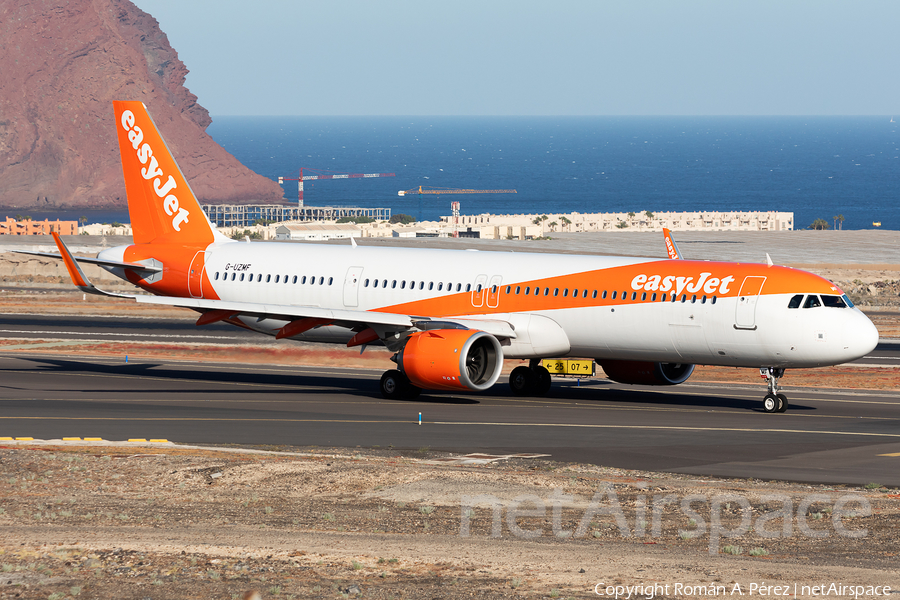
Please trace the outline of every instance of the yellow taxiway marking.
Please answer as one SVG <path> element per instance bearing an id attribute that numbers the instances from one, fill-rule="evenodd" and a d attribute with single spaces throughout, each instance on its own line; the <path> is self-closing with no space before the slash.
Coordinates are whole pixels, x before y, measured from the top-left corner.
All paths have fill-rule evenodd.
<path id="1" fill-rule="evenodd" d="M 900 433 L 879 433 L 815 430 L 762 428 L 705 427 L 683 426 L 635 425 L 589 424 L 567 423 L 523 423 L 501 422 L 458 422 L 426 421 L 422 420 L 422 425 L 465 426 L 494 426 L 591 429 L 618 429 L 719 432 L 810 434 L 843 436 L 900 438 Z M 90 417 L 0 416 L 0 421 L 25 420 L 107 421 L 155 422 L 164 421 L 226 422 L 267 423 L 271 422 L 280 423 L 359 423 L 378 424 L 399 423 L 417 424 L 415 419 L 321 419 L 275 418 L 260 419 L 204 417 L 187 419 L 183 417 L 137 417 L 133 418 L 113 417 Z"/>
<path id="2" fill-rule="evenodd" d="M 900 452 L 896 453 L 880 454 L 877 456 L 890 457 L 900 457 Z"/>

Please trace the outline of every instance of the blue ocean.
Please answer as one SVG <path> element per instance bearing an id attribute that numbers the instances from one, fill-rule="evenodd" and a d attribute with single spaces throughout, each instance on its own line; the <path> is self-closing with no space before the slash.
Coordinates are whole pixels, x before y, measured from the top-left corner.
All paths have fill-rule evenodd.
<path id="1" fill-rule="evenodd" d="M 386 207 L 427 220 L 450 214 L 450 202 L 460 200 L 462 214 L 500 213 L 776 210 L 795 212 L 795 229 L 805 228 L 819 217 L 834 225 L 834 216 L 843 215 L 844 229 L 867 229 L 880 222 L 883 229 L 900 229 L 900 128 L 887 117 L 216 117 L 208 130 L 212 137 L 248 167 L 267 177 L 297 177 L 300 167 L 338 173 L 394 173 L 395 177 L 305 182 L 305 205 Z M 397 191 L 423 187 L 518 190 L 516 194 L 398 196 Z M 297 182 L 284 182 L 286 200 L 297 201 Z"/>

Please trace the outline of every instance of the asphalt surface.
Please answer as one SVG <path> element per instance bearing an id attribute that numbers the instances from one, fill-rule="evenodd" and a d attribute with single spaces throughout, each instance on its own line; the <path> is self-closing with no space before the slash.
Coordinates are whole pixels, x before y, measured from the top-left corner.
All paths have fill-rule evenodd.
<path id="1" fill-rule="evenodd" d="M 159 361 L 126 364 L 120 359 L 0 353 L 0 436 L 37 438 L 96 437 L 112 440 L 163 438 L 184 443 L 368 447 L 500 453 L 529 452 L 550 454 L 553 460 L 586 462 L 615 467 L 705 475 L 836 483 L 900 485 L 900 401 L 893 393 L 787 388 L 790 407 L 786 414 L 765 414 L 761 409 L 764 385 L 685 384 L 669 388 L 624 386 L 603 380 L 556 380 L 548 398 L 513 398 L 503 382 L 485 394 L 426 393 L 414 401 L 386 401 L 378 393 L 380 371 Z M 225 325 L 199 329 L 187 320 L 65 317 L 34 315 L 0 315 L 0 338 L 108 339 L 113 336 L 137 339 L 197 341 L 230 344 L 261 339 Z M 897 345 L 882 343 L 866 361 L 888 365 L 900 358 Z"/>

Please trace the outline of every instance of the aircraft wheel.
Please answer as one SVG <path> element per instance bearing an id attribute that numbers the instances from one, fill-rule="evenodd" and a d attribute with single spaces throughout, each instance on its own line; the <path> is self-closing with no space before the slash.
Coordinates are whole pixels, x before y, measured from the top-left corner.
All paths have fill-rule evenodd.
<path id="1" fill-rule="evenodd" d="M 535 395 L 540 396 L 546 395 L 550 391 L 552 380 L 549 372 L 544 366 L 539 366 L 534 369 L 534 373 L 536 381 L 535 388 Z"/>
<path id="2" fill-rule="evenodd" d="M 514 395 L 519 396 L 526 396 L 532 393 L 535 386 L 536 380 L 535 374 L 530 368 L 523 366 L 518 366 L 510 373 L 509 382 L 510 387 Z"/>
<path id="3" fill-rule="evenodd" d="M 763 403 L 763 408 L 765 412 L 769 413 L 773 413 L 777 412 L 781 404 L 780 400 L 778 398 L 775 394 L 770 393 L 765 396 Z"/>
<path id="4" fill-rule="evenodd" d="M 404 393 L 407 387 L 412 387 L 409 383 L 407 377 L 401 372 L 397 370 L 388 370 L 382 376 L 380 386 L 382 396 L 387 399 L 400 399 L 404 397 Z"/>
<path id="5" fill-rule="evenodd" d="M 777 412 L 783 413 L 787 411 L 788 405 L 788 401 L 787 397 L 783 394 L 778 393 L 777 396 L 779 403 L 778 407 Z"/>
<path id="6" fill-rule="evenodd" d="M 418 397 L 423 389 L 414 385 L 407 380 L 404 391 L 403 396 L 404 399 L 414 399 Z"/>

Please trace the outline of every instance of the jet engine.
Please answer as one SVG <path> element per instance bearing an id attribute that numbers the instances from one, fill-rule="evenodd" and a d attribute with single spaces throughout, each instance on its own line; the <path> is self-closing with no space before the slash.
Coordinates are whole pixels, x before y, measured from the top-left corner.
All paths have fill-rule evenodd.
<path id="1" fill-rule="evenodd" d="M 654 385 L 676 385 L 685 382 L 690 376 L 694 369 L 694 364 L 608 360 L 606 361 L 597 361 L 601 366 L 608 377 L 614 381 L 627 384 Z"/>
<path id="2" fill-rule="evenodd" d="M 499 378 L 503 360 L 503 354 L 498 340 L 486 332 L 468 329 L 436 329 L 411 334 L 396 359 L 397 364 L 413 385 L 425 389 L 437 389 L 482 391 L 491 387 Z"/>

